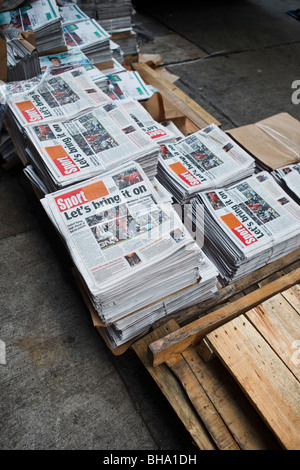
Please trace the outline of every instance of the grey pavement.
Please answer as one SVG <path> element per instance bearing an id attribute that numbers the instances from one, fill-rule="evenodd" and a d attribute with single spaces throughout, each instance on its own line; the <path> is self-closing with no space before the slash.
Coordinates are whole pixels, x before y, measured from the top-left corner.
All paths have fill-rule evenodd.
<path id="1" fill-rule="evenodd" d="M 8 171 L 0 169 L 0 316 L 0 342 L 5 344 L 5 364 L 0 364 L 0 450 L 166 450 L 195 451 L 195 445 L 164 397 L 132 351 L 117 357 L 110 352 L 93 326 L 90 315 L 76 287 L 70 271 L 70 261 L 41 207 L 20 165 Z M 295 1 L 237 1 L 197 2 L 197 7 L 187 4 L 179 8 L 171 2 L 159 2 L 134 2 L 136 10 L 134 20 L 142 53 L 161 53 L 164 67 L 178 76 L 177 85 L 221 122 L 223 129 L 254 122 L 277 112 L 285 111 L 300 119 L 300 106 L 291 102 L 291 83 L 300 78 L 300 23 L 286 14 L 286 10 L 298 8 Z"/>

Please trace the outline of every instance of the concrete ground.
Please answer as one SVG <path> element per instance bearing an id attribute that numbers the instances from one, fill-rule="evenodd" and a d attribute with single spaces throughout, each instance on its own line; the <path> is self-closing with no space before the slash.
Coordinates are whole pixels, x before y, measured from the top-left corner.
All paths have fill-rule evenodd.
<path id="1" fill-rule="evenodd" d="M 129 351 L 118 358 L 110 352 L 93 326 L 90 315 L 73 282 L 69 262 L 30 185 L 23 173 L 21 165 L 9 171 L 0 170 L 0 282 L 0 346 L 5 346 L 5 359 L 1 355 L 0 368 L 1 417 L 0 438 L 0 450 L 163 450 L 196 451 L 195 445 L 177 417 L 133 352 Z M 292 103 L 292 82 L 300 79 L 300 22 L 287 15 L 287 9 L 296 9 L 298 2 L 287 0 L 262 1 L 254 0 L 198 2 L 196 7 L 188 4 L 177 7 L 171 2 L 154 2 L 134 2 L 136 13 L 133 17 L 142 53 L 160 53 L 168 70 L 179 77 L 176 84 L 221 122 L 224 129 L 257 121 L 275 113 L 285 111 L 300 119 L 300 106 Z"/>

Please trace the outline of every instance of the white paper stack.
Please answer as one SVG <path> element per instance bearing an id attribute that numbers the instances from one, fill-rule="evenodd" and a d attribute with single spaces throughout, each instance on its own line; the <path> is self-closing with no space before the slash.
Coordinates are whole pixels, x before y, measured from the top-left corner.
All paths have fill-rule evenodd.
<path id="1" fill-rule="evenodd" d="M 109 83 L 109 96 L 113 99 L 122 99 L 130 97 L 135 99 L 139 101 L 142 101 L 150 98 L 153 94 L 152 88 L 146 85 L 144 81 L 138 72 L 125 70 L 118 73 L 111 74 L 107 76 Z"/>
<path id="2" fill-rule="evenodd" d="M 189 217 L 195 223 L 199 241 L 204 237 L 204 243 L 203 250 L 215 264 L 220 272 L 225 284 L 230 283 L 299 248 L 300 238 L 300 206 L 280 187 L 269 173 L 261 172 L 229 188 L 199 194 L 192 202 Z M 204 226 L 203 222 L 203 212 L 204 208 Z"/>
<path id="3" fill-rule="evenodd" d="M 88 20 L 71 23 L 64 26 L 64 35 L 67 46 L 70 51 L 75 48 L 79 48 L 88 58 L 93 64 L 104 64 L 109 61 L 112 61 L 112 52 L 110 48 L 110 34 L 93 19 L 88 19 Z"/>
<path id="4" fill-rule="evenodd" d="M 0 9 L 0 12 L 5 12 L 11 9 L 17 8 L 20 5 L 25 1 L 23 0 L 2 0 L 2 5 Z"/>
<path id="5" fill-rule="evenodd" d="M 8 120 L 19 145 L 24 151 L 24 161 L 32 164 L 50 191 L 58 189 L 106 171 L 134 158 L 142 167 L 150 179 L 155 178 L 160 147 L 150 136 L 141 129 L 120 102 L 112 100 L 98 88 L 88 77 L 83 67 L 55 76 L 44 76 L 30 92 L 14 93 L 9 97 Z"/>
<path id="6" fill-rule="evenodd" d="M 75 23 L 81 21 L 86 21 L 90 19 L 90 16 L 89 16 L 81 10 L 77 4 L 66 2 L 68 3 L 64 2 L 63 3 L 59 2 L 59 12 L 61 20 L 63 26 Z"/>
<path id="7" fill-rule="evenodd" d="M 84 53 L 79 49 L 75 49 L 69 51 L 56 54 L 47 55 L 39 58 L 42 73 L 46 72 L 49 67 L 50 69 L 49 73 L 54 76 L 79 67 L 84 67 L 85 70 L 90 79 L 102 90 L 106 92 L 108 91 L 108 80 L 106 76 L 103 72 L 93 65 Z"/>
<path id="8" fill-rule="evenodd" d="M 101 91 L 89 77 L 84 68 L 80 67 L 55 76 L 45 74 L 41 81 L 37 81 L 37 85 L 30 91 L 17 94 L 12 92 L 9 97 L 9 110 L 23 127 L 34 123 L 55 123 L 78 115 L 83 112 L 110 101 L 106 94 Z M 29 80 L 29 87 L 31 82 Z"/>
<path id="9" fill-rule="evenodd" d="M 19 40 L 18 35 L 20 31 L 15 28 L 10 28 L 10 27 L 3 30 L 6 39 L 7 53 L 7 82 L 26 80 L 36 76 L 41 73 L 40 65 L 37 50 L 28 43 L 26 43 L 27 47 L 25 45 L 23 41 Z"/>
<path id="10" fill-rule="evenodd" d="M 186 229 L 170 204 L 164 204 L 159 200 L 156 192 L 140 166 L 135 162 L 131 162 L 103 175 L 73 186 L 65 190 L 46 195 L 41 201 L 46 211 L 69 250 L 72 259 L 80 275 L 84 287 L 103 324 L 107 326 L 135 312 L 135 321 L 139 324 L 137 311 L 163 299 L 184 289 L 197 286 L 202 275 L 201 266 L 203 254 Z M 143 329 L 147 329 L 154 319 L 148 312 L 148 318 L 143 314 Z M 190 303 L 190 296 L 181 297 L 181 306 Z"/>
<path id="11" fill-rule="evenodd" d="M 97 18 L 101 25 L 111 33 L 127 31 L 131 29 L 131 23 L 132 7 L 131 0 L 94 0 Z"/>
<path id="12" fill-rule="evenodd" d="M 249 176 L 254 173 L 255 167 L 255 162 L 253 158 L 239 146 L 226 134 L 215 125 L 213 124 L 201 130 L 196 132 L 180 140 L 174 144 L 163 145 L 158 167 L 158 179 L 173 195 L 176 201 L 181 204 L 188 203 L 197 193 L 231 185 L 240 180 Z"/>
<path id="13" fill-rule="evenodd" d="M 168 127 L 154 120 L 148 111 L 134 98 L 129 97 L 120 101 L 121 106 L 125 108 L 128 113 L 131 117 L 136 123 L 142 131 L 146 134 L 155 142 L 160 145 L 165 143 L 172 142 L 175 138 L 175 133 Z"/>
<path id="14" fill-rule="evenodd" d="M 216 268 L 202 251 L 199 266 L 199 271 L 201 275 L 201 280 L 191 287 L 185 288 L 181 291 L 169 296 L 163 300 L 157 302 L 146 308 L 137 311 L 111 324 L 102 330 L 107 340 L 113 348 L 118 347 L 130 340 L 148 331 L 150 326 L 155 322 L 170 315 L 192 306 L 199 304 L 212 297 L 217 291 L 217 282 L 218 272 Z"/>
<path id="15" fill-rule="evenodd" d="M 39 54 L 55 49 L 65 47 L 65 43 L 61 19 L 59 14 L 58 7 L 55 0 L 27 0 L 20 8 L 3 13 L 0 14 L 0 24 L 4 25 L 8 25 L 21 31 L 27 31 L 32 29 L 34 33 L 36 41 L 36 47 Z"/>
<path id="16" fill-rule="evenodd" d="M 295 199 L 299 204 L 300 198 L 300 163 L 296 164 L 288 165 L 273 171 L 271 173 L 278 183 L 282 185 L 284 189 L 286 189 Z"/>

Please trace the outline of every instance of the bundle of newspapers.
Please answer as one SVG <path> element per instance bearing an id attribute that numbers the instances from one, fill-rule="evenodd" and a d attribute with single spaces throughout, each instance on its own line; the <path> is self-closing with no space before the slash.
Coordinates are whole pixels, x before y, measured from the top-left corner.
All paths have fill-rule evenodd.
<path id="1" fill-rule="evenodd" d="M 106 171 L 117 166 L 121 163 L 134 159 L 139 163 L 150 178 L 154 177 L 157 171 L 157 164 L 159 152 L 159 145 L 144 132 L 120 103 L 112 100 L 95 85 L 89 78 L 84 68 L 80 68 L 55 76 L 45 77 L 33 90 L 19 94 L 15 93 L 9 96 L 7 117 L 15 136 L 19 141 L 22 148 L 26 147 L 27 161 L 32 164 L 50 191 L 66 186 Z"/>
<path id="2" fill-rule="evenodd" d="M 136 123 L 141 130 L 146 134 L 155 142 L 159 145 L 167 143 L 172 142 L 176 139 L 176 130 L 167 126 L 157 122 L 150 114 L 140 103 L 140 102 L 133 98 L 127 97 L 120 101 L 121 106 L 124 107 L 130 116 Z"/>
<path id="3" fill-rule="evenodd" d="M 112 99 L 122 99 L 130 97 L 135 99 L 139 101 L 142 101 L 150 98 L 153 94 L 152 88 L 150 86 L 146 85 L 139 73 L 135 71 L 124 70 L 117 73 L 107 74 L 108 85 L 109 95 Z"/>
<path id="4" fill-rule="evenodd" d="M 158 313 L 164 299 L 174 295 L 169 301 L 179 308 L 213 292 L 216 281 L 216 269 L 203 265 L 204 259 L 202 252 L 182 223 L 171 204 L 165 204 L 159 199 L 158 194 L 138 163 L 132 161 L 102 175 L 45 196 L 41 201 L 43 206 L 66 245 L 88 296 L 102 323 L 106 326 L 130 316 L 126 329 L 131 325 L 132 334 L 147 328 L 157 315 L 165 315 L 165 310 Z M 182 295 L 185 288 L 191 295 Z M 203 285 L 199 284 L 203 274 Z M 158 303 L 155 308 L 149 306 Z"/>
<path id="5" fill-rule="evenodd" d="M 59 75 L 70 70 L 73 70 L 79 67 L 83 67 L 91 80 L 103 91 L 107 93 L 108 91 L 108 86 L 109 82 L 107 76 L 100 70 L 90 62 L 90 61 L 80 49 L 73 49 L 65 52 L 43 56 L 39 58 L 41 70 L 43 74 L 47 72 L 54 76 Z"/>
<path id="6" fill-rule="evenodd" d="M 13 8 L 15 8 L 22 4 L 25 1 L 23 0 L 3 0 L 0 2 L 1 4 L 0 12 L 4 12 Z"/>
<path id="7" fill-rule="evenodd" d="M 276 182 L 268 172 L 260 172 L 229 188 L 201 193 L 192 201 L 188 215 L 195 225 L 197 230 L 204 234 L 204 243 L 203 250 L 216 265 L 225 284 L 232 282 L 291 252 L 299 247 L 300 239 L 300 207 Z M 202 223 L 203 217 L 204 210 L 204 229 Z"/>
<path id="8" fill-rule="evenodd" d="M 112 61 L 112 52 L 110 48 L 110 34 L 105 29 L 100 26 L 100 24 L 93 19 L 89 19 L 87 20 L 65 24 L 63 28 L 64 32 L 65 41 L 68 49 L 71 50 L 79 48 L 88 58 L 93 64 L 103 64 Z"/>
<path id="9" fill-rule="evenodd" d="M 174 143 L 161 146 L 161 153 L 158 166 L 158 179 L 173 195 L 175 200 L 180 204 L 184 204 L 188 202 L 199 192 L 211 190 L 216 188 L 229 186 L 240 180 L 249 176 L 254 173 L 255 167 L 255 160 L 218 127 L 213 124 L 201 130 L 196 132 Z"/>
<path id="10" fill-rule="evenodd" d="M 38 54 L 36 48 L 32 46 L 29 42 L 19 37 L 19 29 L 9 27 L 1 31 L 4 35 L 6 40 L 7 60 L 7 81 L 14 81 L 27 80 L 40 74 L 41 72 Z"/>
<path id="11" fill-rule="evenodd" d="M 40 54 L 53 49 L 65 47 L 65 43 L 62 24 L 57 4 L 55 0 L 28 0 L 20 6 L 22 7 L 0 14 L 0 23 L 2 26 L 15 28 L 20 31 L 24 31 L 33 30 L 36 41 L 36 47 L 39 54 Z"/>
<path id="12" fill-rule="evenodd" d="M 300 163 L 288 165 L 273 171 L 271 173 L 278 183 L 282 185 L 286 190 L 290 192 L 299 204 L 300 198 Z"/>
<path id="13" fill-rule="evenodd" d="M 96 18 L 105 29 L 110 32 L 115 32 L 126 31 L 131 28 L 131 23 L 132 7 L 131 0 L 77 0 L 77 5 L 87 14 L 91 17 Z"/>

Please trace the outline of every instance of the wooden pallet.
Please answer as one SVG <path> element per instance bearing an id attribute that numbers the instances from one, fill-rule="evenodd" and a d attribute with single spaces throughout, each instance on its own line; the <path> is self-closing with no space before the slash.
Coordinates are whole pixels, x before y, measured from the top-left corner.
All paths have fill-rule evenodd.
<path id="1" fill-rule="evenodd" d="M 168 400 L 200 450 L 220 449 L 225 450 L 237 450 L 300 449 L 300 407 L 300 393 L 299 374 L 300 356 L 297 351 L 300 328 L 300 267 L 250 293 L 182 327 L 173 318 L 131 346 Z"/>
<path id="2" fill-rule="evenodd" d="M 132 63 L 132 68 L 138 72 L 145 82 L 150 84 L 159 91 L 163 98 L 164 102 L 164 107 L 167 108 L 172 107 L 182 116 L 186 118 L 188 123 L 191 127 L 191 132 L 204 127 L 210 124 L 214 123 L 219 126 L 220 122 L 210 114 L 202 107 L 187 95 L 179 88 L 175 84 L 170 82 L 155 70 L 145 63 L 140 62 Z"/>

